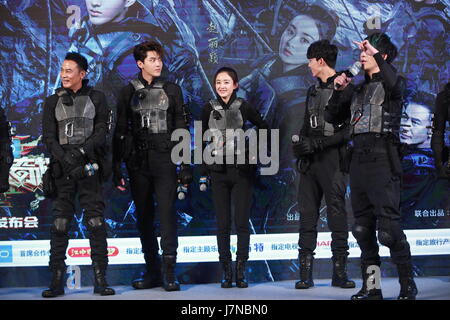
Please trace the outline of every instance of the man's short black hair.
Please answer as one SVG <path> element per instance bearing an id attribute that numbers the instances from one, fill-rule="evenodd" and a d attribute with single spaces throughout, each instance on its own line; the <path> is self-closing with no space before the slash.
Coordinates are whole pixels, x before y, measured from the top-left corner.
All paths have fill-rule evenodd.
<path id="1" fill-rule="evenodd" d="M 392 63 L 396 57 L 398 53 L 397 47 L 393 44 L 390 38 L 387 34 L 377 32 L 379 33 L 373 33 L 364 40 L 368 40 L 372 46 L 376 48 L 382 55 L 387 53 L 387 57 L 386 61 L 389 63 Z"/>
<path id="2" fill-rule="evenodd" d="M 66 60 L 74 61 L 82 71 L 86 71 L 87 73 L 88 67 L 88 63 L 86 58 L 82 55 L 76 52 L 70 52 L 66 54 L 65 59 Z"/>
<path id="3" fill-rule="evenodd" d="M 334 68 L 336 64 L 338 52 L 338 49 L 336 45 L 331 44 L 329 40 L 320 40 L 315 42 L 310 45 L 307 51 L 307 58 L 312 59 L 316 58 L 318 60 L 322 57 L 326 63 L 330 68 Z"/>
<path id="4" fill-rule="evenodd" d="M 136 62 L 139 61 L 144 62 L 147 56 L 147 52 L 151 51 L 155 51 L 161 58 L 161 60 L 164 56 L 164 52 L 163 48 L 161 44 L 155 41 L 147 41 L 142 43 L 135 46 L 134 49 L 133 54 L 136 61 Z"/>

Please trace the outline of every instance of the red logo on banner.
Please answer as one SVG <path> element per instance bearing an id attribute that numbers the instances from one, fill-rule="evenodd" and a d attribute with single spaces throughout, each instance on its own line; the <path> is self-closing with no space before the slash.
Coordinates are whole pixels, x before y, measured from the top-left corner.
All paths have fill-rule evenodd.
<path id="1" fill-rule="evenodd" d="M 318 241 L 317 244 L 318 247 L 324 246 L 328 246 L 327 247 L 331 245 L 331 240 L 327 241 Z"/>
<path id="2" fill-rule="evenodd" d="M 68 253 L 69 256 L 73 258 L 81 258 L 90 257 L 91 249 L 90 247 L 75 247 L 73 248 L 69 248 Z M 108 247 L 108 256 L 117 256 L 120 250 L 116 247 Z"/>

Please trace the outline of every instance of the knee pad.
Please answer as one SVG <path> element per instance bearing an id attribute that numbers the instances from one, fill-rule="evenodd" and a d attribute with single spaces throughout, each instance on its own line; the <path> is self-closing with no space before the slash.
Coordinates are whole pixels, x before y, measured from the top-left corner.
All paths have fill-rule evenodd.
<path id="1" fill-rule="evenodd" d="M 58 217 L 54 219 L 52 229 L 53 232 L 60 235 L 64 235 L 67 234 L 69 228 L 69 224 L 70 220 L 67 218 Z"/>
<path id="2" fill-rule="evenodd" d="M 87 227 L 89 230 L 93 230 L 102 228 L 105 226 L 105 222 L 103 217 L 99 216 L 95 216 L 97 217 L 92 217 L 88 219 L 87 220 Z"/>
<path id="3" fill-rule="evenodd" d="M 397 221 L 386 218 L 380 218 L 378 222 L 378 241 L 383 245 L 389 248 L 393 248 L 399 244 L 403 237 L 402 236 L 403 233 L 399 224 Z"/>
<path id="4" fill-rule="evenodd" d="M 393 247 L 396 241 L 395 237 L 394 236 L 390 231 L 386 230 L 379 230 L 378 233 L 378 240 L 380 243 L 381 244 L 389 248 Z"/>
<path id="5" fill-rule="evenodd" d="M 355 238 L 357 241 L 358 242 L 366 242 L 370 240 L 371 238 L 371 234 L 372 230 L 369 228 L 361 225 L 355 224 L 354 224 L 352 228 L 352 233 Z"/>

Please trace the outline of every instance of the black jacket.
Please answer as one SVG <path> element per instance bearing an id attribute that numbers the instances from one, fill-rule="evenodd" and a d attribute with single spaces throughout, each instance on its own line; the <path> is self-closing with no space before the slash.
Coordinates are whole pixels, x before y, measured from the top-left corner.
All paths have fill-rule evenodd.
<path id="1" fill-rule="evenodd" d="M 130 159 L 134 161 L 136 157 L 142 157 L 142 155 L 138 155 L 136 148 L 136 140 L 151 138 L 159 143 L 163 143 L 170 147 L 174 144 L 170 141 L 170 137 L 173 131 L 177 129 L 188 129 L 188 124 L 186 120 L 186 111 L 183 105 L 183 97 L 181 87 L 172 82 L 164 81 L 163 89 L 169 98 L 169 106 L 167 110 L 167 119 L 168 133 L 161 133 L 155 134 L 133 127 L 133 116 L 131 108 L 131 100 L 136 90 L 131 83 L 122 88 L 117 105 L 117 121 L 114 135 L 113 152 L 113 165 L 115 169 L 120 168 L 121 163 L 125 161 L 130 164 Z M 155 78 L 150 84 L 142 77 L 142 73 L 139 73 L 138 78 L 144 86 L 151 88 L 159 78 Z"/>
<path id="2" fill-rule="evenodd" d="M 398 144 L 399 140 L 398 135 L 399 131 L 400 119 L 404 102 L 404 98 L 406 89 L 406 82 L 404 78 L 398 75 L 395 68 L 384 60 L 379 52 L 374 57 L 380 69 L 379 73 L 373 74 L 371 79 L 366 73 L 365 77 L 365 81 L 349 90 L 335 91 L 332 96 L 326 109 L 325 120 L 331 123 L 338 124 L 351 117 L 350 112 L 350 108 L 353 96 L 357 92 L 364 89 L 365 86 L 370 83 L 380 81 L 383 83 L 385 91 L 385 98 L 383 104 L 383 109 L 393 115 L 392 123 L 395 123 L 392 132 L 387 135 Z M 377 134 L 369 134 L 368 135 L 374 136 Z"/>
<path id="3" fill-rule="evenodd" d="M 58 137 L 58 126 L 55 114 L 55 110 L 59 97 L 56 93 L 45 99 L 42 123 L 43 131 L 43 142 L 50 153 L 51 157 L 51 162 L 56 161 L 61 162 L 67 150 L 74 147 L 83 147 L 89 160 L 93 161 L 97 161 L 102 171 L 102 177 L 106 180 L 110 173 L 110 165 L 106 159 L 108 149 L 106 136 L 107 132 L 107 126 L 109 111 L 106 101 L 105 95 L 101 91 L 95 90 L 88 85 L 88 80 L 83 80 L 83 87 L 75 93 L 70 90 L 66 90 L 72 97 L 89 94 L 90 97 L 95 107 L 94 129 L 93 133 L 84 144 L 79 146 L 71 145 L 60 145 Z"/>
<path id="4" fill-rule="evenodd" d="M 240 107 L 244 125 L 243 131 L 246 129 L 246 123 L 250 122 L 259 129 L 269 129 L 268 125 L 265 120 L 262 119 L 261 115 L 257 112 L 255 108 L 251 106 L 245 99 Z M 202 119 L 202 137 L 209 128 L 209 121 L 210 115 L 213 109 L 209 102 L 203 107 L 201 121 Z M 220 96 L 217 95 L 216 99 L 217 99 L 224 109 L 226 111 L 237 98 L 236 92 L 234 92 L 227 104 L 222 100 Z M 235 165 L 242 171 L 250 171 L 256 168 L 250 165 L 245 165 Z M 224 165 L 213 165 L 208 168 L 215 171 L 221 171 L 224 169 Z M 205 165 L 202 168 L 202 174 L 206 174 L 205 169 Z M 204 141 L 203 148 L 206 144 Z M 268 139 L 270 140 L 270 136 Z"/>

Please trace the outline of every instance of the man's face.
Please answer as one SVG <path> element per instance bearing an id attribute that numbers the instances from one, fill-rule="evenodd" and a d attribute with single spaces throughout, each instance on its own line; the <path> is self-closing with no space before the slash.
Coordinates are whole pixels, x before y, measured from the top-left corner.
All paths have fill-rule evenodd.
<path id="1" fill-rule="evenodd" d="M 420 148 L 430 148 L 430 135 L 431 131 L 432 117 L 430 112 L 425 106 L 418 104 L 414 103 L 410 103 L 406 108 L 403 114 L 401 121 L 402 126 L 400 132 L 400 138 L 403 143 L 409 144 L 416 145 Z"/>
<path id="2" fill-rule="evenodd" d="M 318 77 L 321 71 L 322 71 L 322 67 L 318 60 L 315 58 L 311 58 L 313 59 L 308 59 L 309 61 L 308 66 L 312 74 L 312 76 L 317 77 Z"/>
<path id="3" fill-rule="evenodd" d="M 85 0 L 91 23 L 95 25 L 101 25 L 110 22 L 117 22 L 122 20 L 125 16 L 128 8 L 135 3 L 136 0 Z"/>
<path id="4" fill-rule="evenodd" d="M 300 15 L 293 18 L 283 33 L 280 40 L 279 51 L 279 55 L 284 64 L 291 65 L 291 69 L 307 63 L 306 52 L 311 43 L 319 40 L 319 31 L 315 21 L 310 16 Z"/>
<path id="5" fill-rule="evenodd" d="M 144 75 L 150 76 L 154 78 L 160 76 L 162 71 L 163 66 L 163 62 L 162 59 L 159 54 L 155 51 L 148 51 L 146 57 L 143 62 L 141 61 L 137 61 L 138 68 L 139 67 L 142 71 L 143 75 Z"/>
<path id="6" fill-rule="evenodd" d="M 60 72 L 61 81 L 63 87 L 67 89 L 76 90 L 80 88 L 82 84 L 82 81 L 86 75 L 85 71 L 80 69 L 76 62 L 71 60 L 64 60 Z"/>
<path id="7" fill-rule="evenodd" d="M 378 64 L 376 62 L 374 57 L 367 54 L 363 51 L 360 54 L 360 61 L 362 65 L 364 71 L 368 72 L 374 70 L 378 67 Z"/>

